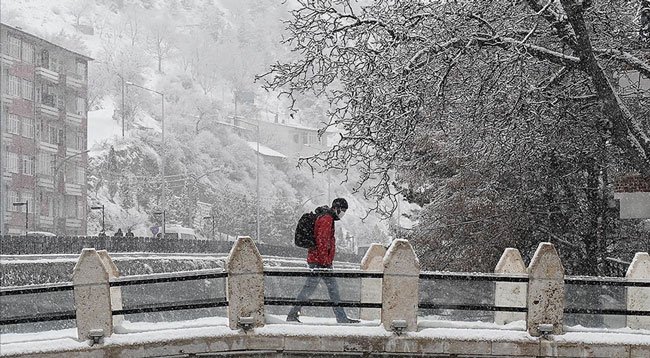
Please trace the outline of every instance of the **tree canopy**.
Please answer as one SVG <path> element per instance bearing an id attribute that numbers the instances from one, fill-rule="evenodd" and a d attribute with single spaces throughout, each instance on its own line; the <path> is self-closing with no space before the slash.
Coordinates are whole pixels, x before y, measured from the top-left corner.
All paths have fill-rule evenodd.
<path id="1" fill-rule="evenodd" d="M 536 241 L 552 239 L 561 244 L 576 258 L 577 271 L 590 273 L 604 270 L 606 256 L 620 245 L 611 232 L 621 232 L 621 224 L 608 204 L 612 173 L 635 171 L 650 177 L 650 90 L 632 81 L 621 87 L 618 81 L 632 73 L 638 78 L 650 78 L 650 43 L 645 33 L 643 1 L 507 0 L 484 2 L 444 1 L 375 1 L 370 3 L 345 0 L 313 1 L 301 0 L 287 26 L 289 34 L 286 40 L 298 56 L 295 60 L 276 64 L 263 76 L 269 89 L 280 89 L 291 98 L 298 92 L 312 92 L 330 100 L 329 125 L 344 130 L 339 143 L 330 151 L 308 159 L 309 164 L 344 170 L 351 167 L 361 170 L 359 184 L 363 184 L 367 195 L 382 198 L 397 191 L 425 207 L 416 235 L 428 243 L 422 250 L 451 256 L 449 265 L 471 253 L 490 265 L 506 244 L 533 247 Z"/>

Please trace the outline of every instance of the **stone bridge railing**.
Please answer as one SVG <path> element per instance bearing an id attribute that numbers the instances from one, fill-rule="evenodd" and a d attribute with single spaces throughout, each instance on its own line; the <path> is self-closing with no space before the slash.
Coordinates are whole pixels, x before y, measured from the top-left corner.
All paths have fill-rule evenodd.
<path id="1" fill-rule="evenodd" d="M 305 270 L 283 270 L 264 268 L 259 251 L 250 238 L 240 237 L 231 250 L 224 271 L 218 270 L 120 278 L 117 269 L 106 251 L 87 248 L 83 250 L 74 270 L 72 283 L 31 287 L 1 288 L 0 296 L 35 294 L 52 290 L 73 290 L 75 311 L 17 317 L 3 316 L 0 320 L 2 325 L 62 319 L 76 319 L 78 341 L 86 341 L 95 346 L 114 334 L 114 329 L 126 314 L 214 307 L 226 307 L 229 329 L 253 333 L 267 324 L 265 314 L 266 307 L 276 305 L 331 306 L 360 307 L 362 320 L 376 321 L 385 332 L 399 337 L 418 330 L 418 309 L 441 309 L 493 311 L 495 324 L 524 320 L 526 330 L 531 337 L 547 337 L 565 334 L 564 315 L 568 313 L 620 315 L 626 318 L 626 325 L 631 329 L 650 330 L 650 258 L 648 253 L 637 253 L 627 272 L 627 278 L 568 277 L 564 275 L 564 270 L 554 246 L 549 243 L 541 243 L 527 268 L 517 249 L 507 249 L 496 267 L 495 274 L 479 274 L 436 272 L 422 272 L 412 247 L 406 240 L 397 240 L 387 249 L 380 245 L 372 245 L 361 262 L 361 270 L 340 270 L 321 272 Z M 293 276 L 304 277 L 311 275 L 328 275 L 336 277 L 355 277 L 361 279 L 360 300 L 334 303 L 323 300 L 299 302 L 292 298 L 268 297 L 265 293 L 265 276 Z M 224 297 L 203 300 L 140 306 L 124 307 L 121 287 L 162 282 L 174 282 L 206 279 L 226 279 Z M 423 280 L 449 280 L 492 281 L 495 285 L 494 304 L 475 305 L 443 304 L 423 301 L 420 296 Z M 565 302 L 565 287 L 566 283 L 576 285 L 620 286 L 626 289 L 626 309 L 567 309 Z M 650 342 L 637 351 L 650 352 Z"/>

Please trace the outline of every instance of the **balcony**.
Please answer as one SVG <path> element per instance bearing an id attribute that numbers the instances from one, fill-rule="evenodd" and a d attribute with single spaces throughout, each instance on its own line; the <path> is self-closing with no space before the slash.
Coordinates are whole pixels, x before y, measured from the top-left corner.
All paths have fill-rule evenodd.
<path id="1" fill-rule="evenodd" d="M 37 186 L 41 188 L 45 188 L 47 189 L 54 190 L 54 181 L 52 177 L 45 176 L 41 175 L 37 178 Z"/>
<path id="2" fill-rule="evenodd" d="M 37 111 L 39 111 L 43 114 L 55 117 L 58 117 L 59 112 L 57 108 L 54 107 L 54 102 L 48 101 L 44 99 L 45 100 L 41 103 L 37 103 L 36 106 Z"/>
<path id="3" fill-rule="evenodd" d="M 66 84 L 71 87 L 77 89 L 81 89 L 85 87 L 86 83 L 84 79 L 79 78 L 74 74 L 69 74 L 66 78 Z"/>
<path id="4" fill-rule="evenodd" d="M 65 195 L 81 196 L 82 194 L 82 185 L 79 184 L 65 183 Z"/>
<path id="5" fill-rule="evenodd" d="M 40 215 L 39 214 L 38 221 L 39 226 L 44 227 L 50 228 L 54 227 L 54 219 L 53 217 Z"/>
<path id="6" fill-rule="evenodd" d="M 54 144 L 46 143 L 48 142 L 39 141 L 39 147 L 40 149 L 54 154 L 58 153 L 58 145 Z"/>
<path id="7" fill-rule="evenodd" d="M 44 67 L 37 67 L 36 70 L 36 75 L 46 79 L 49 81 L 55 83 L 53 84 L 58 84 L 59 78 L 59 74 L 56 72 L 48 69 Z"/>
<path id="8" fill-rule="evenodd" d="M 0 54 L 1 57 L 3 62 L 8 65 L 10 65 L 18 61 L 17 59 L 5 53 L 1 53 L 3 54 Z"/>
<path id="9" fill-rule="evenodd" d="M 82 219 L 74 218 L 66 218 L 65 221 L 65 227 L 68 228 L 81 228 L 82 221 L 80 220 Z"/>
<path id="10" fill-rule="evenodd" d="M 72 124 L 81 125 L 81 124 L 83 120 L 83 116 L 78 113 L 66 112 L 66 120 Z"/>

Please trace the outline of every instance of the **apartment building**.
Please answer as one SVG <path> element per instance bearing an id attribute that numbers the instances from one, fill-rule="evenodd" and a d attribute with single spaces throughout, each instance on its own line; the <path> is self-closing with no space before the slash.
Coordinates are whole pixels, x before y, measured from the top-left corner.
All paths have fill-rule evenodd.
<path id="1" fill-rule="evenodd" d="M 0 24 L 0 40 L 2 44 L 2 105 L 0 113 L 2 120 L 2 139 L 0 148 L 3 195 L 0 211 L 4 218 L 0 233 L 20 234 L 25 232 L 27 220 L 29 231 L 45 231 L 68 235 L 86 235 L 87 194 L 86 190 L 87 146 L 87 86 L 88 64 L 91 58 L 56 45 L 17 28 Z"/>

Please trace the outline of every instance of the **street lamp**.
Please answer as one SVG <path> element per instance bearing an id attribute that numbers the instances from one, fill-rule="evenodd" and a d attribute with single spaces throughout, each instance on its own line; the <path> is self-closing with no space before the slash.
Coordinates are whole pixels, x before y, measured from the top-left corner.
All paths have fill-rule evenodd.
<path id="1" fill-rule="evenodd" d="M 16 207 L 24 206 L 26 207 L 25 216 L 25 235 L 27 235 L 28 231 L 28 225 L 29 205 L 29 201 L 27 200 L 24 202 L 14 202 L 12 205 Z"/>
<path id="2" fill-rule="evenodd" d="M 155 215 L 162 215 L 162 237 L 164 240 L 165 236 L 166 216 L 166 213 L 164 209 L 163 211 L 155 212 L 152 213 Z"/>
<path id="3" fill-rule="evenodd" d="M 203 219 L 211 219 L 212 225 L 212 238 L 214 241 L 215 235 L 215 223 L 214 216 L 204 216 Z"/>
<path id="4" fill-rule="evenodd" d="M 166 190 L 165 167 L 165 126 L 164 97 L 164 93 L 142 86 L 141 86 L 129 81 L 123 83 L 128 86 L 132 86 L 152 92 L 157 94 L 161 96 L 161 122 L 162 140 L 161 163 L 162 187 L 162 210 L 163 214 L 166 208 Z M 165 227 L 163 224 L 162 232 L 162 236 L 165 237 Z M 163 217 L 164 220 L 164 213 Z"/>
<path id="5" fill-rule="evenodd" d="M 258 241 L 261 241 L 260 234 L 260 169 L 260 131 L 259 121 L 255 123 L 239 118 L 235 117 L 234 120 L 240 121 L 256 127 L 256 144 L 257 148 L 256 152 L 256 236 Z"/>
<path id="6" fill-rule="evenodd" d="M 91 210 L 100 210 L 101 208 L 102 214 L 102 232 L 106 233 L 105 232 L 105 208 L 103 204 L 100 206 L 93 206 L 92 205 Z"/>

